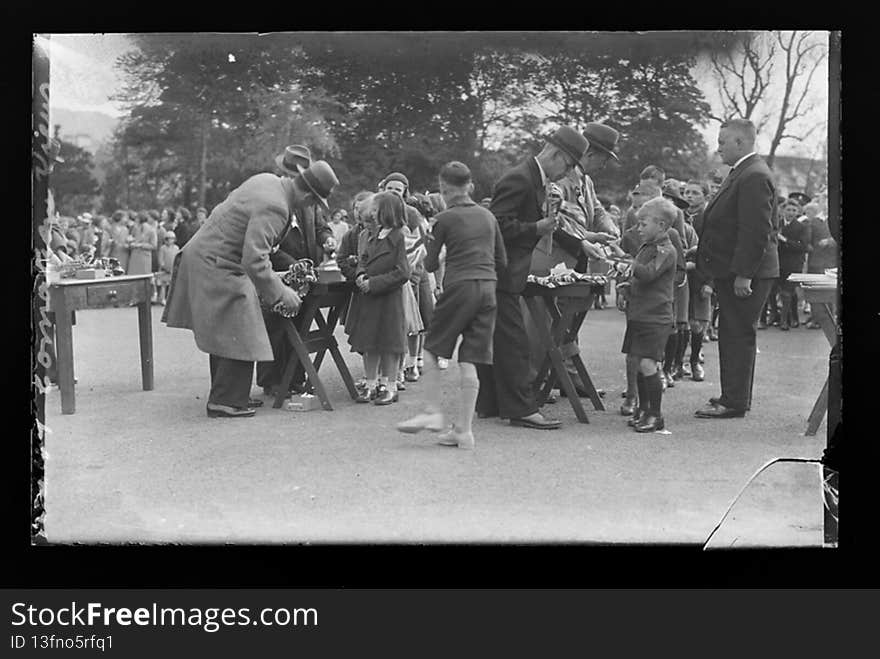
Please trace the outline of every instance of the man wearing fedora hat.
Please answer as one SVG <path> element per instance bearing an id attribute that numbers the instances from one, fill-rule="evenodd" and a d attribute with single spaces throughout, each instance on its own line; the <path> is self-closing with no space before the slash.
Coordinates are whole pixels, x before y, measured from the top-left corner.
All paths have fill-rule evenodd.
<path id="1" fill-rule="evenodd" d="M 259 402 L 249 399 L 255 361 L 272 361 L 273 353 L 263 318 L 262 308 L 280 305 L 286 313 L 297 313 L 301 299 L 273 270 L 269 254 L 290 229 L 294 214 L 316 203 L 327 207 L 327 198 L 339 181 L 328 163 L 318 161 L 295 173 L 287 167 L 289 161 L 282 158 L 285 175 L 263 173 L 250 177 L 214 208 L 205 224 L 182 249 L 169 291 L 169 299 L 163 319 L 170 327 L 192 329 L 199 350 L 209 354 L 211 385 L 207 406 L 208 417 L 252 417 Z"/>
<path id="2" fill-rule="evenodd" d="M 296 210 L 293 215 L 289 229 L 269 256 L 274 271 L 285 271 L 296 261 L 307 258 L 317 265 L 323 260 L 323 254 L 335 250 L 336 242 L 332 232 L 318 206 L 312 204 Z M 258 362 L 256 369 L 256 383 L 267 396 L 274 398 L 292 349 L 287 339 L 285 329 L 286 320 L 269 309 L 264 309 L 264 320 L 275 360 Z M 275 158 L 275 164 L 283 176 L 296 177 L 308 169 L 312 162 L 310 150 L 304 145 L 291 145 Z M 299 365 L 290 384 L 290 392 L 301 392 L 306 371 Z M 292 319 L 299 329 L 299 317 Z"/>
<path id="3" fill-rule="evenodd" d="M 570 126 L 563 126 L 548 137 L 540 153 L 507 171 L 495 185 L 490 210 L 498 221 L 509 262 L 498 275 L 497 290 L 497 317 L 494 335 L 494 365 L 478 364 L 479 392 L 476 408 L 480 418 L 496 416 L 510 419 L 511 425 L 537 429 L 554 429 L 560 427 L 560 422 L 546 417 L 539 412 L 529 375 L 529 346 L 520 300 L 531 265 L 533 251 L 541 237 L 553 233 L 558 227 L 557 217 L 544 217 L 545 190 L 548 182 L 558 181 L 579 165 L 588 145 L 587 139 Z"/>

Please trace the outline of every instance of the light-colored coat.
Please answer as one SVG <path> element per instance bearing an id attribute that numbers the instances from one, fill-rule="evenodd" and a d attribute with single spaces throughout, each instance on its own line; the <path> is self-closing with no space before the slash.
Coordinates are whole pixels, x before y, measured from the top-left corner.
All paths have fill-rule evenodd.
<path id="1" fill-rule="evenodd" d="M 242 361 L 272 361 L 274 357 L 261 311 L 261 299 L 270 306 L 281 298 L 285 286 L 278 275 L 274 273 L 269 258 L 271 250 L 282 238 L 290 219 L 296 194 L 291 180 L 264 172 L 249 178 L 214 209 L 206 222 L 182 249 L 171 289 L 166 318 L 167 326 L 192 329 L 199 349 L 209 354 Z"/>

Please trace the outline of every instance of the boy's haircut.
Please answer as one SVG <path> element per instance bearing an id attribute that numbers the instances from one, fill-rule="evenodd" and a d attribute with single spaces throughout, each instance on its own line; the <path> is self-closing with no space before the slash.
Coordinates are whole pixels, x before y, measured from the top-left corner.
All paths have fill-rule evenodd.
<path id="1" fill-rule="evenodd" d="M 373 200 L 376 210 L 376 220 L 380 227 L 387 228 L 402 228 L 406 222 L 405 209 L 405 205 L 402 199 L 394 193 L 388 192 L 382 192 L 376 194 Z"/>
<path id="2" fill-rule="evenodd" d="M 451 161 L 441 168 L 439 176 L 441 180 L 449 185 L 456 187 L 465 187 L 471 182 L 472 178 L 471 171 L 465 164 L 458 161 Z"/>
<path id="3" fill-rule="evenodd" d="M 667 228 L 671 227 L 675 222 L 677 215 L 677 209 L 673 203 L 667 199 L 661 197 L 650 200 L 644 203 L 637 213 L 638 217 L 650 212 L 655 219 L 663 222 Z"/>
<path id="4" fill-rule="evenodd" d="M 660 167 L 653 165 L 649 165 L 644 168 L 640 174 L 640 180 L 651 179 L 656 181 L 661 185 L 665 180 L 665 172 Z"/>
<path id="5" fill-rule="evenodd" d="M 704 196 L 709 196 L 709 187 L 707 181 L 694 179 L 691 179 L 686 182 L 685 187 L 693 185 L 694 186 L 699 186 Z"/>

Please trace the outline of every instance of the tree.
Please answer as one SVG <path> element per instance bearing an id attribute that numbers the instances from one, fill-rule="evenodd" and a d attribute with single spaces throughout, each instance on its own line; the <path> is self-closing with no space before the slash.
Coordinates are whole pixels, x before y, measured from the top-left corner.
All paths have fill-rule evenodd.
<path id="1" fill-rule="evenodd" d="M 50 187 L 53 192 L 56 208 L 60 215 L 74 216 L 80 213 L 92 210 L 99 190 L 98 182 L 93 175 L 94 164 L 92 156 L 88 151 L 60 138 L 60 125 L 56 125 L 54 134 L 61 146 L 59 156 L 65 161 L 56 163 L 50 174 Z"/>
<path id="2" fill-rule="evenodd" d="M 779 145 L 786 140 L 804 141 L 814 132 L 821 122 L 813 122 L 811 126 L 805 126 L 803 121 L 816 107 L 810 99 L 811 85 L 815 74 L 827 56 L 827 46 L 815 33 L 807 31 L 778 31 L 750 33 L 741 36 L 740 41 L 724 53 L 714 53 L 709 56 L 724 117 L 712 117 L 720 121 L 735 117 L 751 119 L 760 133 L 768 127 L 771 131 L 767 164 L 772 168 Z"/>
<path id="3" fill-rule="evenodd" d="M 785 33 L 777 31 L 775 36 L 781 51 L 785 53 L 785 83 L 781 105 L 767 160 L 772 168 L 776 151 L 781 142 L 786 139 L 802 141 L 811 135 L 820 124 L 815 122 L 813 126 L 798 133 L 788 132 L 798 119 L 808 114 L 816 105 L 812 102 L 806 102 L 813 77 L 820 65 L 827 58 L 827 46 L 814 38 L 811 32 L 797 32 Z"/>

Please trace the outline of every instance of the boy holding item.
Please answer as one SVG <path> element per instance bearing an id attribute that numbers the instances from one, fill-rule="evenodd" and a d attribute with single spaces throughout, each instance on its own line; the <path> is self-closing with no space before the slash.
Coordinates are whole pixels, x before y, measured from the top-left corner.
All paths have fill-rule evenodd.
<path id="1" fill-rule="evenodd" d="M 663 360 L 666 343 L 673 324 L 673 302 L 677 255 L 667 233 L 676 218 L 676 209 L 669 200 L 655 198 L 645 203 L 637 213 L 638 228 L 642 244 L 632 263 L 627 306 L 627 325 L 622 350 L 627 356 L 628 362 L 638 362 L 637 384 L 639 405 L 638 413 L 629 423 L 637 432 L 644 433 L 663 429 L 665 424 L 661 413 L 662 389 L 658 364 Z"/>
<path id="2" fill-rule="evenodd" d="M 448 209 L 438 214 L 433 229 L 433 239 L 428 245 L 425 266 L 430 273 L 438 270 L 440 249 L 446 247 L 445 273 L 442 285 L 443 292 L 437 302 L 425 344 L 428 356 L 424 380 L 427 402 L 422 413 L 397 425 L 399 432 L 416 433 L 424 429 L 438 432 L 444 429 L 445 421 L 440 406 L 439 358 L 451 359 L 458 339 L 462 338 L 458 351 L 460 371 L 460 404 L 458 417 L 452 428 L 440 436 L 440 444 L 468 449 L 474 448 L 472 423 L 479 386 L 475 364 L 493 364 L 493 338 L 497 307 L 495 292 L 498 270 L 507 266 L 506 252 L 496 218 L 487 210 L 469 198 L 473 188 L 470 169 L 462 163 L 453 161 L 445 165 L 440 171 L 440 190 Z"/>

